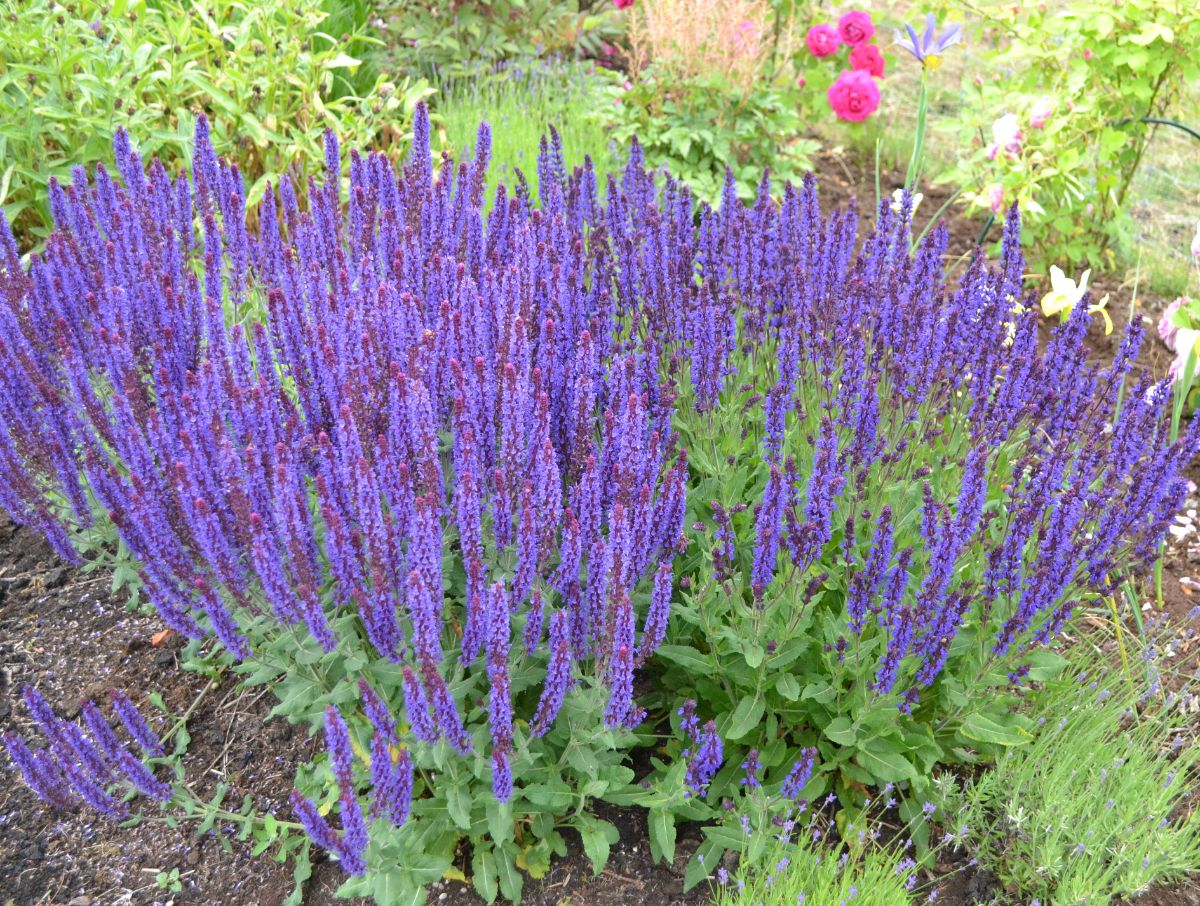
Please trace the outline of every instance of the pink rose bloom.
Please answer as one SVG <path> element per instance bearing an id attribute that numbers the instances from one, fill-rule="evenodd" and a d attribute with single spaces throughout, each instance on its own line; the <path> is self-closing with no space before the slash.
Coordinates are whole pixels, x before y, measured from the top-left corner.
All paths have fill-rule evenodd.
<path id="1" fill-rule="evenodd" d="M 1011 154 L 1019 153 L 1022 147 L 1023 135 L 1018 118 L 1015 114 L 1006 114 L 995 121 L 992 126 L 993 146 L 988 156 L 993 159 L 1000 148 Z"/>
<path id="2" fill-rule="evenodd" d="M 1083 52 L 1083 56 L 1086 61 L 1091 61 L 1093 54 L 1090 48 L 1085 48 Z"/>
<path id="3" fill-rule="evenodd" d="M 822 24 L 811 27 L 806 36 L 806 44 L 810 52 L 816 57 L 821 58 L 831 55 L 837 51 L 840 45 L 840 40 L 837 33 L 830 25 Z"/>
<path id="4" fill-rule="evenodd" d="M 988 191 L 988 195 L 989 207 L 994 214 L 999 214 L 1003 207 L 1003 187 L 999 184 L 993 184 Z"/>
<path id="5" fill-rule="evenodd" d="M 831 108 L 839 119 L 854 122 L 860 122 L 865 120 L 878 108 L 880 97 L 879 89 L 869 73 L 861 70 L 843 71 L 827 91 Z"/>
<path id="6" fill-rule="evenodd" d="M 628 8 L 632 6 L 635 0 L 613 0 L 614 6 L 618 9 L 624 9 Z"/>
<path id="7" fill-rule="evenodd" d="M 872 77 L 883 78 L 885 70 L 885 60 L 878 46 L 873 44 L 864 44 L 853 47 L 848 58 L 853 70 L 867 71 Z"/>
<path id="8" fill-rule="evenodd" d="M 1033 128 L 1038 129 L 1043 129 L 1054 112 L 1056 105 L 1055 100 L 1048 96 L 1041 96 L 1034 104 L 1031 110 L 1030 117 L 1030 123 Z"/>
<path id="9" fill-rule="evenodd" d="M 864 44 L 871 40 L 875 33 L 875 27 L 868 13 L 858 10 L 852 10 L 841 17 L 838 24 L 838 33 L 842 41 L 855 46 Z"/>

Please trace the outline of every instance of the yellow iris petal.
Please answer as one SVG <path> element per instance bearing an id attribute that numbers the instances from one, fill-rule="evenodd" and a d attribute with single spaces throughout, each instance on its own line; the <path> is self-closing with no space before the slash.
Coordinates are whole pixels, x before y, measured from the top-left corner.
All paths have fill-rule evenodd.
<path id="1" fill-rule="evenodd" d="M 1071 306 L 1071 302 L 1070 298 L 1067 294 L 1059 292 L 1049 292 L 1041 299 L 1041 308 L 1044 316 L 1049 317 L 1059 314 Z"/>
<path id="2" fill-rule="evenodd" d="M 941 57 L 937 54 L 926 56 L 923 61 L 923 65 L 926 69 L 935 70 L 939 68 L 941 64 Z"/>
<path id="3" fill-rule="evenodd" d="M 1113 330 L 1113 322 L 1106 308 L 1107 303 L 1110 297 L 1106 294 L 1099 303 L 1089 307 L 1089 313 L 1094 314 L 1099 313 L 1103 318 L 1105 326 L 1105 334 L 1110 335 Z"/>

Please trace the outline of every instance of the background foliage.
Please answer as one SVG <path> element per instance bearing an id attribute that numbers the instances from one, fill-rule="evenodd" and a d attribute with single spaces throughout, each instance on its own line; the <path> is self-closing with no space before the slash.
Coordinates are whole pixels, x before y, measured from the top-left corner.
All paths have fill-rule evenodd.
<path id="1" fill-rule="evenodd" d="M 186 164 L 195 114 L 209 115 L 216 149 L 239 164 L 252 202 L 261 199 L 267 184 L 295 165 L 309 172 L 321 164 L 321 131 L 333 127 L 350 143 L 396 154 L 408 148 L 408 124 L 413 105 L 429 91 L 421 81 L 387 82 L 352 53 L 369 53 L 373 44 L 364 33 L 367 4 L 329 4 L 338 11 L 331 20 L 321 0 L 192 3 L 185 0 L 118 0 L 103 4 L 87 0 L 67 5 L 53 0 L 5 0 L 0 38 L 0 203 L 19 234 L 43 238 L 50 225 L 47 187 L 51 177 L 70 182 L 72 166 L 110 163 L 114 131 L 121 125 L 138 136 L 140 146 L 172 169 Z"/>
<path id="2" fill-rule="evenodd" d="M 1101 263 L 1127 226 L 1132 181 L 1158 128 L 1143 119 L 1179 117 L 1196 128 L 1200 120 L 1190 89 L 1200 76 L 1200 61 L 1194 53 L 1200 42 L 1200 12 L 1194 4 L 1172 0 L 1132 0 L 1118 4 L 1101 0 L 1074 0 L 1066 4 L 1016 4 L 989 1 L 974 6 L 982 65 L 967 72 L 970 95 L 957 118 L 962 146 L 972 150 L 942 177 L 967 187 L 969 204 L 987 210 L 999 196 L 1004 207 L 1016 201 L 1026 213 L 1026 242 L 1038 263 L 1049 261 Z M 1018 150 L 992 154 L 991 124 L 1004 114 L 1016 114 L 1024 138 Z M 1043 126 L 1034 125 L 1032 115 L 1039 102 L 1050 111 Z"/>

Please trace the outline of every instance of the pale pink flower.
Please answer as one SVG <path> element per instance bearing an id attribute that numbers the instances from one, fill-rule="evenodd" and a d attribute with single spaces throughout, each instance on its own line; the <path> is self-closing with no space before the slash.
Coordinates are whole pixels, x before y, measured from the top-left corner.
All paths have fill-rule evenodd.
<path id="1" fill-rule="evenodd" d="M 1179 329 L 1174 322 L 1174 316 L 1183 306 L 1187 300 L 1183 297 L 1179 297 L 1167 306 L 1163 312 L 1157 325 L 1159 336 L 1167 347 L 1174 352 L 1175 346 L 1175 339 Z"/>
<path id="2" fill-rule="evenodd" d="M 1023 135 L 1017 115 L 1010 113 L 995 120 L 992 127 L 993 145 L 988 157 L 994 159 L 998 150 L 1002 150 L 1013 155 L 1019 153 L 1022 147 Z"/>
<path id="3" fill-rule="evenodd" d="M 1172 302 L 1164 311 L 1158 323 L 1158 332 L 1165 345 L 1176 354 L 1169 368 L 1168 376 L 1174 382 L 1185 370 L 1189 356 L 1196 347 L 1200 336 L 1200 330 L 1177 326 L 1174 316 L 1182 309 L 1192 304 L 1192 299 L 1182 295 Z"/>
<path id="4" fill-rule="evenodd" d="M 1030 124 L 1033 128 L 1040 129 L 1044 128 L 1047 123 L 1054 112 L 1056 107 L 1056 101 L 1052 97 L 1043 95 L 1034 104 L 1031 110 L 1030 117 Z"/>
<path id="5" fill-rule="evenodd" d="M 988 204 L 993 213 L 999 214 L 1003 207 L 1003 187 L 998 183 L 990 186 L 987 192 Z"/>

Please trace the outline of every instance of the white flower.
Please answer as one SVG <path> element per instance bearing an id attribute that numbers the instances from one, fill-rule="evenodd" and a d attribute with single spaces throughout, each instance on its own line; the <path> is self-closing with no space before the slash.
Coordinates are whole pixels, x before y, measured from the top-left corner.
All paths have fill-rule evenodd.
<path id="1" fill-rule="evenodd" d="M 891 208 L 894 213 L 899 214 L 902 210 L 904 195 L 904 190 L 899 188 L 893 191 Z M 909 216 L 914 216 L 919 205 L 923 198 L 923 194 L 918 192 L 912 194 L 911 211 Z"/>

